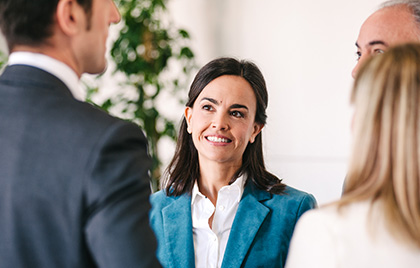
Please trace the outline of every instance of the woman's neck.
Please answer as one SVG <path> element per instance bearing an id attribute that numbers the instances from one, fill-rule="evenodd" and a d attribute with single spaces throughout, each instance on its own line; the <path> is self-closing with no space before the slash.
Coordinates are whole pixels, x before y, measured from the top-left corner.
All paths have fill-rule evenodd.
<path id="1" fill-rule="evenodd" d="M 200 161 L 200 177 L 198 181 L 198 185 L 200 192 L 206 196 L 215 206 L 217 199 L 218 191 L 223 187 L 229 184 L 233 177 L 240 167 L 240 165 L 231 165 L 224 163 L 206 162 Z"/>

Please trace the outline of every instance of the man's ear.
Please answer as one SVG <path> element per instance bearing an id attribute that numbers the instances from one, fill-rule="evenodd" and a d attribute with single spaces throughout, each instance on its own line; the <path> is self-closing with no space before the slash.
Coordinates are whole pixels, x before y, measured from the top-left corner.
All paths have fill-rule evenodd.
<path id="1" fill-rule="evenodd" d="M 63 33 L 70 36 L 74 35 L 80 31 L 84 27 L 86 27 L 87 20 L 85 12 L 83 8 L 78 4 L 76 0 L 61 0 L 58 2 L 56 14 L 57 27 L 59 27 Z"/>

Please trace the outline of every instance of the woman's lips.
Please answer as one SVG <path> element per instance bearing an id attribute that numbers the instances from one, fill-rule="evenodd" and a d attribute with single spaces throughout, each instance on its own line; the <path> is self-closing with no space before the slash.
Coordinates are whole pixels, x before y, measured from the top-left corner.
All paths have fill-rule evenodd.
<path id="1" fill-rule="evenodd" d="M 229 143 L 233 141 L 229 139 L 224 137 L 212 136 L 206 136 L 206 139 L 211 142 L 218 143 Z"/>

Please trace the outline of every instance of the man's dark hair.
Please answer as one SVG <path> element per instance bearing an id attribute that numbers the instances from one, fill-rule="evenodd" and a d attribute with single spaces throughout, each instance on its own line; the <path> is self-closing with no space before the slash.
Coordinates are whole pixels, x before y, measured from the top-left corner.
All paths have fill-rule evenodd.
<path id="1" fill-rule="evenodd" d="M 31 45 L 35 46 L 40 45 L 49 37 L 51 36 L 54 23 L 54 15 L 56 11 L 59 0 L 0 0 L 0 28 L 6 39 L 9 49 L 11 49 L 16 45 Z M 91 14 L 92 2 L 94 0 L 77 0 L 77 3 L 83 7 L 89 19 Z"/>

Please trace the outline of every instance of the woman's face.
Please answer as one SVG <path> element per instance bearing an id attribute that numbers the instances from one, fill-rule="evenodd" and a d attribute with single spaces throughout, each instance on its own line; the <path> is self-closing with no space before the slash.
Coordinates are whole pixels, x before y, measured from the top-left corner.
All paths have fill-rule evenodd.
<path id="1" fill-rule="evenodd" d="M 239 76 L 229 75 L 223 75 L 210 82 L 202 91 L 194 103 L 193 107 L 187 107 L 185 110 L 185 115 L 188 127 L 188 131 L 192 136 L 195 147 L 198 152 L 200 161 L 212 161 L 229 164 L 237 166 L 241 166 L 242 162 L 242 156 L 249 142 L 254 142 L 255 138 L 261 130 L 263 125 L 254 122 L 256 111 L 256 98 L 253 90 L 249 83 L 243 78 Z"/>

